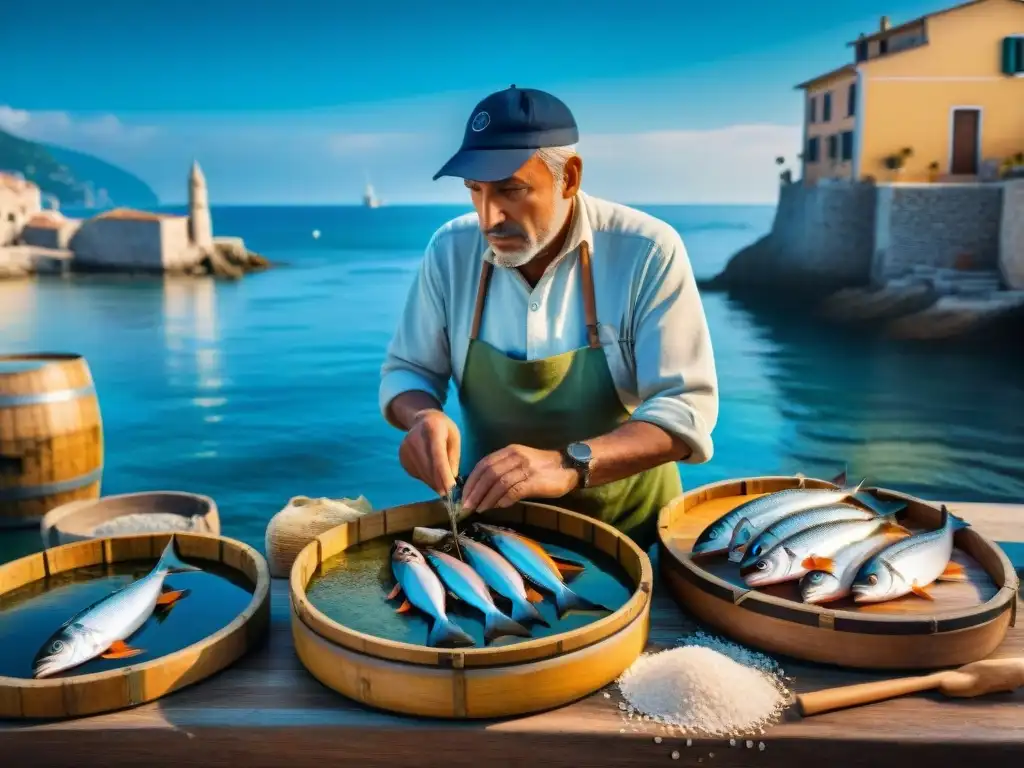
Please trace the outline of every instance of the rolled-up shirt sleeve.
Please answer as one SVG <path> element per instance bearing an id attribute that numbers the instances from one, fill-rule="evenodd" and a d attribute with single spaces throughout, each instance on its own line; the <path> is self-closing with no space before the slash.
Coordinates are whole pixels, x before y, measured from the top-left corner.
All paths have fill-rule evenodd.
<path id="1" fill-rule="evenodd" d="M 653 249 L 642 278 L 633 321 L 634 349 L 638 394 L 642 402 L 634 410 L 630 418 L 654 424 L 684 441 L 693 450 L 684 462 L 696 464 L 708 461 L 713 454 L 712 431 L 718 419 L 718 385 L 711 341 L 706 318 L 689 259 L 682 241 L 678 236 Z"/>
<path id="2" fill-rule="evenodd" d="M 428 246 L 418 272 L 410 288 L 397 330 L 390 343 L 382 366 L 379 393 L 379 405 L 384 418 L 392 425 L 398 427 L 390 411 L 390 403 L 400 394 L 414 390 L 423 391 L 431 395 L 441 404 L 445 403 L 451 372 L 451 362 L 444 301 L 439 273 L 438 240 L 436 235 Z"/>

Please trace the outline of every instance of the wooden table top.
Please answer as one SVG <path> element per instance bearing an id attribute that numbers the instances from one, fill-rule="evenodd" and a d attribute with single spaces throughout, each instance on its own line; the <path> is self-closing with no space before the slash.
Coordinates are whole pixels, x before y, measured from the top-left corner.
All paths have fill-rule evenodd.
<path id="1" fill-rule="evenodd" d="M 553 712 L 496 722 L 457 722 L 418 720 L 371 711 L 349 701 L 318 683 L 303 669 L 292 648 L 287 582 L 275 579 L 272 590 L 272 619 L 268 642 L 223 673 L 152 704 L 108 715 L 51 723 L 0 722 L 0 752 L 4 764 L 24 768 L 31 766 L 186 766 L 190 764 L 244 768 L 317 765 L 467 767 L 484 765 L 581 766 L 736 766 L 904 766 L 914 759 L 928 766 L 1019 765 L 1024 758 L 1024 691 L 973 700 L 948 700 L 937 694 L 919 695 L 804 719 L 794 712 L 753 741 L 753 748 L 719 739 L 695 739 L 692 746 L 652 725 L 643 732 L 622 721 L 613 689 L 609 700 L 601 693 Z M 1024 541 L 1024 506 L 967 504 L 949 506 L 985 534 L 1007 545 Z M 666 647 L 697 628 L 656 584 L 652 608 L 651 647 Z M 780 660 L 796 691 L 808 691 L 885 677 Z M 1024 655 L 1024 627 L 1012 628 L 998 656 Z M 1024 558 L 1011 556 L 1019 570 Z"/>

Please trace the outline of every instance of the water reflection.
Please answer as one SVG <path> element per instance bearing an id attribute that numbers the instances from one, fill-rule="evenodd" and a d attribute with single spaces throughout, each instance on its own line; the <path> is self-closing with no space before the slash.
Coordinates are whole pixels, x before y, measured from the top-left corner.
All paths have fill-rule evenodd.
<path id="1" fill-rule="evenodd" d="M 986 498 L 1018 502 L 1024 494 L 1024 365 L 1019 361 L 962 351 L 942 351 L 924 345 L 882 341 L 817 327 L 786 317 L 772 316 L 761 319 L 774 348 L 764 352 L 766 374 L 778 391 L 777 409 L 790 428 L 783 450 L 794 471 L 823 473 L 847 463 L 855 478 L 866 476 L 871 483 L 954 500 Z"/>
<path id="2" fill-rule="evenodd" d="M 201 410 L 204 423 L 214 425 L 224 420 L 222 410 L 228 401 L 221 391 L 224 385 L 217 308 L 216 281 L 210 277 L 174 277 L 163 280 L 163 325 L 165 350 L 165 367 L 171 383 L 180 385 L 190 393 L 190 403 Z M 218 441 L 215 435 L 207 432 L 193 454 L 194 458 L 215 458 Z"/>
<path id="3" fill-rule="evenodd" d="M 0 277 L 0 328 L 3 332 L 4 341 L 10 345 L 19 346 L 26 344 L 34 337 L 35 331 L 33 323 L 37 310 L 38 291 L 35 280 L 5 280 Z"/>

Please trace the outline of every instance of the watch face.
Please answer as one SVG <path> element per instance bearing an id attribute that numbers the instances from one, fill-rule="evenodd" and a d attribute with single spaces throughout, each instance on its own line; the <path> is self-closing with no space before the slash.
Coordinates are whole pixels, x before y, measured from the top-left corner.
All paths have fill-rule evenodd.
<path id="1" fill-rule="evenodd" d="M 567 452 L 571 458 L 575 461 L 583 463 L 589 463 L 592 457 L 592 453 L 590 447 L 583 443 L 572 443 L 567 446 Z"/>

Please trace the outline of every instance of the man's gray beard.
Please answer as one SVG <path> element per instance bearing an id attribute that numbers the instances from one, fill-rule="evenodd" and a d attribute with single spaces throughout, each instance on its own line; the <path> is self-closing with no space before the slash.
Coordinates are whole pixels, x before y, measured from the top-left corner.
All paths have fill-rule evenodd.
<path id="1" fill-rule="evenodd" d="M 567 200 L 563 199 L 557 207 L 547 228 L 539 233 L 537 241 L 520 250 L 514 251 L 501 251 L 493 247 L 491 248 L 494 263 L 504 268 L 518 268 L 524 266 L 532 260 L 542 251 L 549 246 L 557 235 L 572 210 L 572 198 Z"/>

